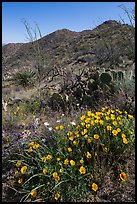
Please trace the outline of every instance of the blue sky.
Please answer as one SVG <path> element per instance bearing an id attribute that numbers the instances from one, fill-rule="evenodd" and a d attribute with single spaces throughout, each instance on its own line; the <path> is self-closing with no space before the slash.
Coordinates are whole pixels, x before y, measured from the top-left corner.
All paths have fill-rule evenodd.
<path id="1" fill-rule="evenodd" d="M 35 26 L 35 21 L 37 23 L 40 29 L 43 37 L 44 36 L 57 30 L 65 28 L 74 31 L 79 31 L 91 29 L 95 28 L 98 25 L 102 23 L 107 20 L 120 20 L 120 16 L 125 19 L 125 23 L 129 23 L 127 15 L 125 15 L 123 10 L 118 6 L 122 4 L 128 8 L 133 8 L 135 4 L 134 2 L 2 2 L 2 42 L 7 43 L 28 42 L 27 37 L 27 33 L 23 24 L 21 20 L 24 18 L 31 26 L 33 29 Z"/>

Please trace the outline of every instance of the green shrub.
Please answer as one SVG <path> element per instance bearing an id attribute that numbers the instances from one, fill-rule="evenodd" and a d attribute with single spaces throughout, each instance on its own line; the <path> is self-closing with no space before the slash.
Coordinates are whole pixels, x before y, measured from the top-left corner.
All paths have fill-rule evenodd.
<path id="1" fill-rule="evenodd" d="M 19 86 L 23 86 L 24 88 L 29 87 L 30 87 L 34 86 L 36 78 L 36 76 L 35 72 L 34 72 L 30 70 L 22 70 L 20 73 L 20 71 L 14 74 L 12 81 L 13 80 L 15 84 L 15 85 Z"/>
<path id="2" fill-rule="evenodd" d="M 45 135 L 44 140 L 38 138 L 38 136 L 33 138 L 32 142 L 26 143 L 25 149 L 20 149 L 15 159 L 11 161 L 13 163 L 15 184 L 11 188 L 15 190 L 17 193 L 22 195 L 21 201 L 46 201 L 71 201 L 81 195 L 86 196 L 90 193 L 95 193 L 101 188 L 106 171 L 113 170 L 114 175 L 113 179 L 118 182 L 125 182 L 128 175 L 125 168 L 126 160 L 134 144 L 134 118 L 126 112 L 123 112 L 117 109 L 115 110 L 108 109 L 108 107 L 103 107 L 101 112 L 93 112 L 89 111 L 74 122 L 65 126 L 61 124 L 52 128 L 50 134 L 52 138 L 52 144 L 49 143 L 50 136 Z"/>

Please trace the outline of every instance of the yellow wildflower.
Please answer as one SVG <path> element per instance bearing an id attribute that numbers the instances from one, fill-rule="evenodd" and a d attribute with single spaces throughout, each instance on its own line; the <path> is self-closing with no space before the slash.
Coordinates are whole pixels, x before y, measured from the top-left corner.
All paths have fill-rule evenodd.
<path id="1" fill-rule="evenodd" d="M 121 132 L 121 129 L 119 128 L 117 128 L 117 132 Z"/>
<path id="2" fill-rule="evenodd" d="M 126 138 L 126 136 L 123 132 L 121 136 L 122 138 Z"/>
<path id="3" fill-rule="evenodd" d="M 68 152 L 72 152 L 72 148 L 70 146 L 68 149 Z"/>
<path id="4" fill-rule="evenodd" d="M 111 116 L 111 120 L 114 120 L 115 119 L 115 115 L 113 114 L 109 115 Z"/>
<path id="5" fill-rule="evenodd" d="M 125 138 L 123 138 L 123 142 L 124 144 L 128 144 L 128 140 Z"/>
<path id="6" fill-rule="evenodd" d="M 119 121 L 119 125 L 122 125 L 123 124 L 122 121 Z"/>
<path id="7" fill-rule="evenodd" d="M 89 117 L 92 116 L 92 112 L 90 111 L 88 111 L 87 114 Z"/>
<path id="8" fill-rule="evenodd" d="M 74 160 L 70 160 L 71 167 L 72 166 L 76 165 L 75 164 L 75 161 Z"/>
<path id="9" fill-rule="evenodd" d="M 131 119 L 133 118 L 133 116 L 128 114 L 128 118 Z"/>
<path id="10" fill-rule="evenodd" d="M 60 177 L 58 176 L 56 176 L 55 179 L 56 182 L 60 181 Z"/>
<path id="11" fill-rule="evenodd" d="M 19 173 L 17 169 L 15 172 L 15 174 L 18 174 Z"/>
<path id="12" fill-rule="evenodd" d="M 47 169 L 45 167 L 43 170 L 44 175 L 45 174 L 47 173 Z"/>
<path id="13" fill-rule="evenodd" d="M 85 174 L 86 172 L 86 170 L 82 165 L 79 170 L 81 174 Z"/>
<path id="14" fill-rule="evenodd" d="M 69 140 L 73 141 L 74 139 L 75 138 L 71 136 L 70 138 L 69 136 Z"/>
<path id="15" fill-rule="evenodd" d="M 86 140 L 88 137 L 87 133 L 84 137 Z"/>
<path id="16" fill-rule="evenodd" d="M 37 195 L 37 191 L 36 190 L 32 190 L 30 194 L 31 194 L 32 197 L 36 197 Z"/>
<path id="17" fill-rule="evenodd" d="M 58 130 L 59 130 L 59 126 L 56 126 L 55 129 Z"/>
<path id="18" fill-rule="evenodd" d="M 54 171 L 53 176 L 55 179 L 58 175 L 58 173 L 56 172 L 55 173 Z"/>
<path id="19" fill-rule="evenodd" d="M 77 143 L 77 141 L 73 141 L 73 144 L 76 145 Z"/>
<path id="20" fill-rule="evenodd" d="M 91 119 L 92 118 L 86 118 L 85 123 L 89 123 Z"/>
<path id="21" fill-rule="evenodd" d="M 117 130 L 113 130 L 112 133 L 112 134 L 116 136 L 118 134 Z"/>
<path id="22" fill-rule="evenodd" d="M 81 158 L 80 163 L 83 164 L 84 162 L 83 158 L 82 160 Z"/>
<path id="23" fill-rule="evenodd" d="M 69 136 L 73 135 L 72 134 L 72 132 L 70 131 L 66 134 Z"/>
<path id="24" fill-rule="evenodd" d="M 60 198 L 60 194 L 59 193 L 55 194 L 55 195 L 54 199 L 57 200 Z"/>
<path id="25" fill-rule="evenodd" d="M 86 124 L 86 127 L 87 129 L 90 128 L 90 124 Z"/>
<path id="26" fill-rule="evenodd" d="M 101 120 L 99 121 L 100 125 L 103 125 L 105 123 L 103 122 L 105 121 Z"/>
<path id="27" fill-rule="evenodd" d="M 91 125 L 94 125 L 94 121 L 92 119 L 90 122 Z"/>
<path id="28" fill-rule="evenodd" d="M 87 129 L 85 129 L 80 133 L 83 135 L 84 135 L 88 132 Z"/>
<path id="29" fill-rule="evenodd" d="M 32 147 L 30 146 L 28 150 L 27 150 L 29 153 L 33 151 Z"/>
<path id="30" fill-rule="evenodd" d="M 21 169 L 21 173 L 24 174 L 25 174 L 26 170 L 27 170 L 27 166 L 23 166 Z"/>
<path id="31" fill-rule="evenodd" d="M 97 124 L 99 121 L 97 118 L 94 122 Z"/>
<path id="32" fill-rule="evenodd" d="M 32 142 L 31 141 L 29 145 L 32 146 L 36 143 L 33 141 Z"/>
<path id="33" fill-rule="evenodd" d="M 115 121 L 112 123 L 115 127 L 117 124 L 117 122 Z"/>
<path id="34" fill-rule="evenodd" d="M 61 174 L 63 171 L 62 167 L 59 171 Z"/>
<path id="35" fill-rule="evenodd" d="M 47 155 L 47 157 L 46 158 L 50 160 L 51 158 L 52 160 L 52 155 Z"/>
<path id="36" fill-rule="evenodd" d="M 60 125 L 60 130 L 61 130 L 65 127 L 63 125 Z"/>
<path id="37" fill-rule="evenodd" d="M 121 171 L 120 178 L 122 181 L 126 181 L 127 180 L 127 176 L 126 173 L 122 172 Z"/>
<path id="38" fill-rule="evenodd" d="M 80 123 L 82 124 L 80 125 L 85 126 L 85 123 L 83 122 Z"/>
<path id="39" fill-rule="evenodd" d="M 104 152 L 108 153 L 106 152 L 108 152 L 108 148 L 106 146 L 104 149 Z"/>
<path id="40" fill-rule="evenodd" d="M 112 128 L 109 124 L 107 127 L 107 130 L 112 130 Z"/>
<path id="41" fill-rule="evenodd" d="M 23 179 L 21 177 L 19 180 L 18 178 L 18 182 L 20 185 L 23 181 Z"/>
<path id="42" fill-rule="evenodd" d="M 37 143 L 35 144 L 34 144 L 33 148 L 36 149 L 37 149 L 41 146 Z"/>
<path id="43" fill-rule="evenodd" d="M 16 167 L 21 167 L 21 162 L 17 162 L 16 165 Z"/>
<path id="44" fill-rule="evenodd" d="M 64 159 L 64 164 L 67 165 L 68 165 L 69 160 L 67 158 L 65 161 Z"/>
<path id="45" fill-rule="evenodd" d="M 99 135 L 98 134 L 94 134 L 94 139 L 99 139 Z"/>
<path id="46" fill-rule="evenodd" d="M 107 115 L 106 118 L 107 121 L 110 120 L 110 119 Z"/>
<path id="47" fill-rule="evenodd" d="M 62 158 L 57 158 L 57 161 L 60 161 L 61 159 Z"/>
<path id="48" fill-rule="evenodd" d="M 91 143 L 93 141 L 90 139 L 88 139 L 88 143 Z"/>
<path id="49" fill-rule="evenodd" d="M 88 151 L 86 157 L 89 158 L 91 158 L 91 155 Z"/>
<path id="50" fill-rule="evenodd" d="M 98 189 L 98 185 L 94 183 L 92 185 L 92 190 L 96 192 Z"/>
<path id="51" fill-rule="evenodd" d="M 84 116 L 81 116 L 81 120 L 84 120 L 86 117 L 86 115 L 82 115 Z"/>
<path id="52" fill-rule="evenodd" d="M 41 157 L 42 162 L 46 163 L 44 162 L 46 162 L 46 157 Z"/>

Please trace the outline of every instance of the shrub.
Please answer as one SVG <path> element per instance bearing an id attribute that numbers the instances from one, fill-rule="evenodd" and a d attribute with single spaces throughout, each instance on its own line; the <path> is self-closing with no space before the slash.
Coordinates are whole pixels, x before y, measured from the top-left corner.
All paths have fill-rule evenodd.
<path id="1" fill-rule="evenodd" d="M 20 72 L 18 72 L 14 74 L 13 79 L 14 82 L 18 87 L 19 85 L 25 87 L 23 88 L 30 87 L 34 86 L 36 78 L 36 76 L 35 72 L 34 72 L 30 70 L 23 70 Z"/>
<path id="2" fill-rule="evenodd" d="M 128 176 L 125 166 L 127 158 L 134 144 L 134 118 L 126 112 L 123 112 L 117 109 L 113 110 L 105 107 L 99 112 L 93 112 L 89 111 L 76 120 L 67 125 L 61 124 L 58 125 L 49 129 L 49 123 L 44 123 L 48 131 L 43 140 L 38 135 L 34 137 L 32 141 L 25 144 L 24 149 L 20 149 L 15 160 L 12 160 L 14 171 L 14 184 L 10 188 L 14 189 L 17 193 L 22 195 L 21 201 L 59 201 L 72 201 L 72 198 L 76 198 L 82 195 L 86 196 L 91 192 L 96 193 L 101 187 L 106 171 L 113 170 L 114 176 L 111 177 L 118 182 L 125 182 Z M 49 140 L 50 135 L 52 139 L 50 144 Z"/>

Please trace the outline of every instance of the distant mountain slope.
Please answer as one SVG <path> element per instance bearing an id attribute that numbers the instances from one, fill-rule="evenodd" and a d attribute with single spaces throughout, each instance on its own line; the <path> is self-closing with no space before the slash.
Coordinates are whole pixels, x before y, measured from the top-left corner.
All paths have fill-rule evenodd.
<path id="1" fill-rule="evenodd" d="M 2 65 L 3 73 L 9 71 L 11 72 L 18 69 L 19 70 L 25 67 L 32 67 L 35 63 L 35 53 L 33 47 L 39 43 L 40 48 L 41 52 L 44 57 L 46 64 L 45 69 L 49 67 L 60 66 L 58 67 L 66 68 L 71 65 L 80 61 L 83 63 L 97 64 L 100 66 L 106 64 L 106 66 L 110 66 L 111 64 L 116 62 L 116 60 L 120 60 L 120 57 L 127 59 L 134 60 L 134 38 L 131 37 L 135 29 L 130 26 L 125 24 L 121 24 L 113 20 L 109 20 L 98 26 L 92 30 L 85 30 L 81 32 L 77 32 L 71 31 L 67 29 L 58 30 L 32 43 L 11 43 L 6 45 L 2 47 Z"/>

